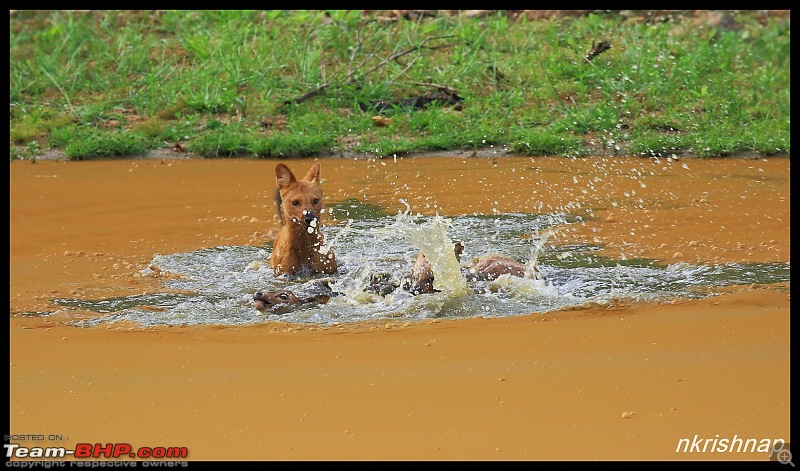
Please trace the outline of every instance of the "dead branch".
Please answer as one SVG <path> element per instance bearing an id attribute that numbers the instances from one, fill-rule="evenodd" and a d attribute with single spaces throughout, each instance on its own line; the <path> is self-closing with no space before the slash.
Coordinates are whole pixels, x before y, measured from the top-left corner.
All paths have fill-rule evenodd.
<path id="1" fill-rule="evenodd" d="M 445 92 L 452 95 L 457 95 L 456 90 L 452 88 L 447 86 L 434 83 L 418 82 L 407 82 L 413 85 L 428 87 L 432 87 Z"/>
<path id="2" fill-rule="evenodd" d="M 414 96 L 405 99 L 391 100 L 379 100 L 368 103 L 360 103 L 359 106 L 362 111 L 368 111 L 373 110 L 379 113 L 388 110 L 400 107 L 416 110 L 421 110 L 432 104 L 445 105 L 451 105 L 460 110 L 461 103 L 464 99 L 453 92 L 434 92 L 422 95 Z"/>
<path id="3" fill-rule="evenodd" d="M 593 45 L 592 49 L 584 56 L 584 60 L 587 62 L 591 61 L 594 57 L 611 48 L 610 41 L 602 40 Z"/>
<path id="4" fill-rule="evenodd" d="M 396 60 L 412 52 L 422 49 L 437 49 L 451 47 L 451 45 L 435 46 L 430 46 L 426 47 L 425 43 L 434 40 L 452 37 L 452 35 L 447 35 L 424 39 L 419 45 L 413 46 L 403 51 L 395 53 L 384 59 L 376 65 L 361 74 L 365 76 L 367 75 L 391 62 Z M 349 84 L 355 81 L 352 77 L 357 72 L 357 70 L 347 75 L 345 84 Z"/>
<path id="5" fill-rule="evenodd" d="M 315 89 L 310 91 L 296 98 L 291 100 L 287 100 L 283 102 L 283 105 L 287 105 L 293 103 L 301 103 L 319 94 L 331 85 L 325 84 Z"/>
<path id="6" fill-rule="evenodd" d="M 415 51 L 425 49 L 432 50 L 450 47 L 453 46 L 449 44 L 434 46 L 425 46 L 428 42 L 452 37 L 454 35 L 446 35 L 427 38 L 418 44 L 406 49 L 402 51 L 396 52 L 383 59 L 376 65 L 360 73 L 363 63 L 357 69 L 349 71 L 341 80 L 327 83 L 296 98 L 288 99 L 283 102 L 283 106 L 295 103 L 301 103 L 319 94 L 326 89 L 334 85 L 346 85 L 354 83 L 361 79 L 356 78 L 357 74 L 363 77 L 400 58 Z"/>
<path id="7" fill-rule="evenodd" d="M 348 64 L 348 74 L 352 73 L 352 67 L 356 57 L 358 53 L 362 48 L 361 31 L 362 28 L 371 23 L 377 20 L 371 19 L 360 24 L 358 28 L 355 32 L 355 45 L 351 53 L 350 58 Z"/>

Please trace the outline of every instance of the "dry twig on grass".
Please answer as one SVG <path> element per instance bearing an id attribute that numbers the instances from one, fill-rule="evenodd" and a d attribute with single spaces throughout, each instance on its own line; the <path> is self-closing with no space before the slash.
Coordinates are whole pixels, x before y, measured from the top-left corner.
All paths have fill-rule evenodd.
<path id="1" fill-rule="evenodd" d="M 591 61 L 594 57 L 611 48 L 610 41 L 602 40 L 593 45 L 592 49 L 584 56 L 584 60 L 587 62 Z"/>
<path id="2" fill-rule="evenodd" d="M 363 62 L 353 69 L 352 64 L 355 58 L 355 52 L 359 47 L 354 48 L 354 53 L 351 57 L 351 67 L 348 73 L 342 78 L 323 84 L 315 89 L 303 94 L 298 97 L 285 100 L 282 105 L 284 106 L 303 102 L 318 95 L 326 89 L 332 86 L 339 85 L 349 85 L 360 81 L 371 73 L 404 56 L 419 50 L 432 50 L 451 47 L 451 44 L 437 45 L 427 45 L 429 42 L 452 37 L 454 35 L 446 35 L 427 38 L 418 44 L 401 51 L 396 52 L 384 58 L 377 64 L 365 70 L 361 70 L 364 66 L 365 62 Z"/>

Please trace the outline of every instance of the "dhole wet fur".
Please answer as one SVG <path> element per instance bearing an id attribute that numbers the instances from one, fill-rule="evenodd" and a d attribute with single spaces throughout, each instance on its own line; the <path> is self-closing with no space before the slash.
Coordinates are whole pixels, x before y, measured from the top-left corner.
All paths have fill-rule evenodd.
<path id="1" fill-rule="evenodd" d="M 323 194 L 320 184 L 320 161 L 316 159 L 302 179 L 298 180 L 286 165 L 279 163 L 275 168 L 277 187 L 275 197 L 279 216 L 282 226 L 274 242 L 270 263 L 276 276 L 281 275 L 294 275 L 334 274 L 337 270 L 336 260 L 334 252 L 325 246 L 322 232 Z"/>

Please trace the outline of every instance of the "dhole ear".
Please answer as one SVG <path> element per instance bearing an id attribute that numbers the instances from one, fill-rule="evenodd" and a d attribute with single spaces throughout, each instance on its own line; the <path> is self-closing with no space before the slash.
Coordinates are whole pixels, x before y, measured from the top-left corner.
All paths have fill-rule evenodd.
<path id="1" fill-rule="evenodd" d="M 308 171 L 304 177 L 304 180 L 309 181 L 314 181 L 319 182 L 320 178 L 320 162 L 316 157 L 315 160 L 311 167 Z"/>
<path id="2" fill-rule="evenodd" d="M 278 164 L 275 170 L 276 174 L 276 178 L 279 188 L 284 188 L 297 180 L 291 171 L 286 165 L 282 164 Z"/>

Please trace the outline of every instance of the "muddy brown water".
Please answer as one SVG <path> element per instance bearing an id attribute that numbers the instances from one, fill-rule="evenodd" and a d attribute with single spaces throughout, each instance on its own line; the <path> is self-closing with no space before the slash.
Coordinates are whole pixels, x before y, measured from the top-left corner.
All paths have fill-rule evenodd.
<path id="1" fill-rule="evenodd" d="M 648 258 L 664 263 L 718 264 L 732 262 L 789 262 L 790 194 L 790 160 L 786 158 L 732 159 L 559 158 L 503 157 L 410 157 L 381 159 L 322 158 L 322 184 L 327 204 L 354 200 L 379 206 L 391 214 L 409 207 L 415 213 L 453 217 L 478 214 L 555 213 L 579 216 L 584 222 L 562 226 L 549 244 L 597 244 L 605 255 L 615 259 Z M 170 273 L 146 272 L 154 256 L 221 246 L 251 245 L 267 247 L 279 228 L 273 198 L 276 160 L 250 159 L 140 159 L 112 161 L 47 162 L 10 162 L 10 313 L 56 313 L 55 298 L 98 299 L 161 291 Z M 297 174 L 303 175 L 312 162 L 308 159 L 282 159 Z M 345 223 L 332 214 L 323 222 L 333 227 Z"/>

